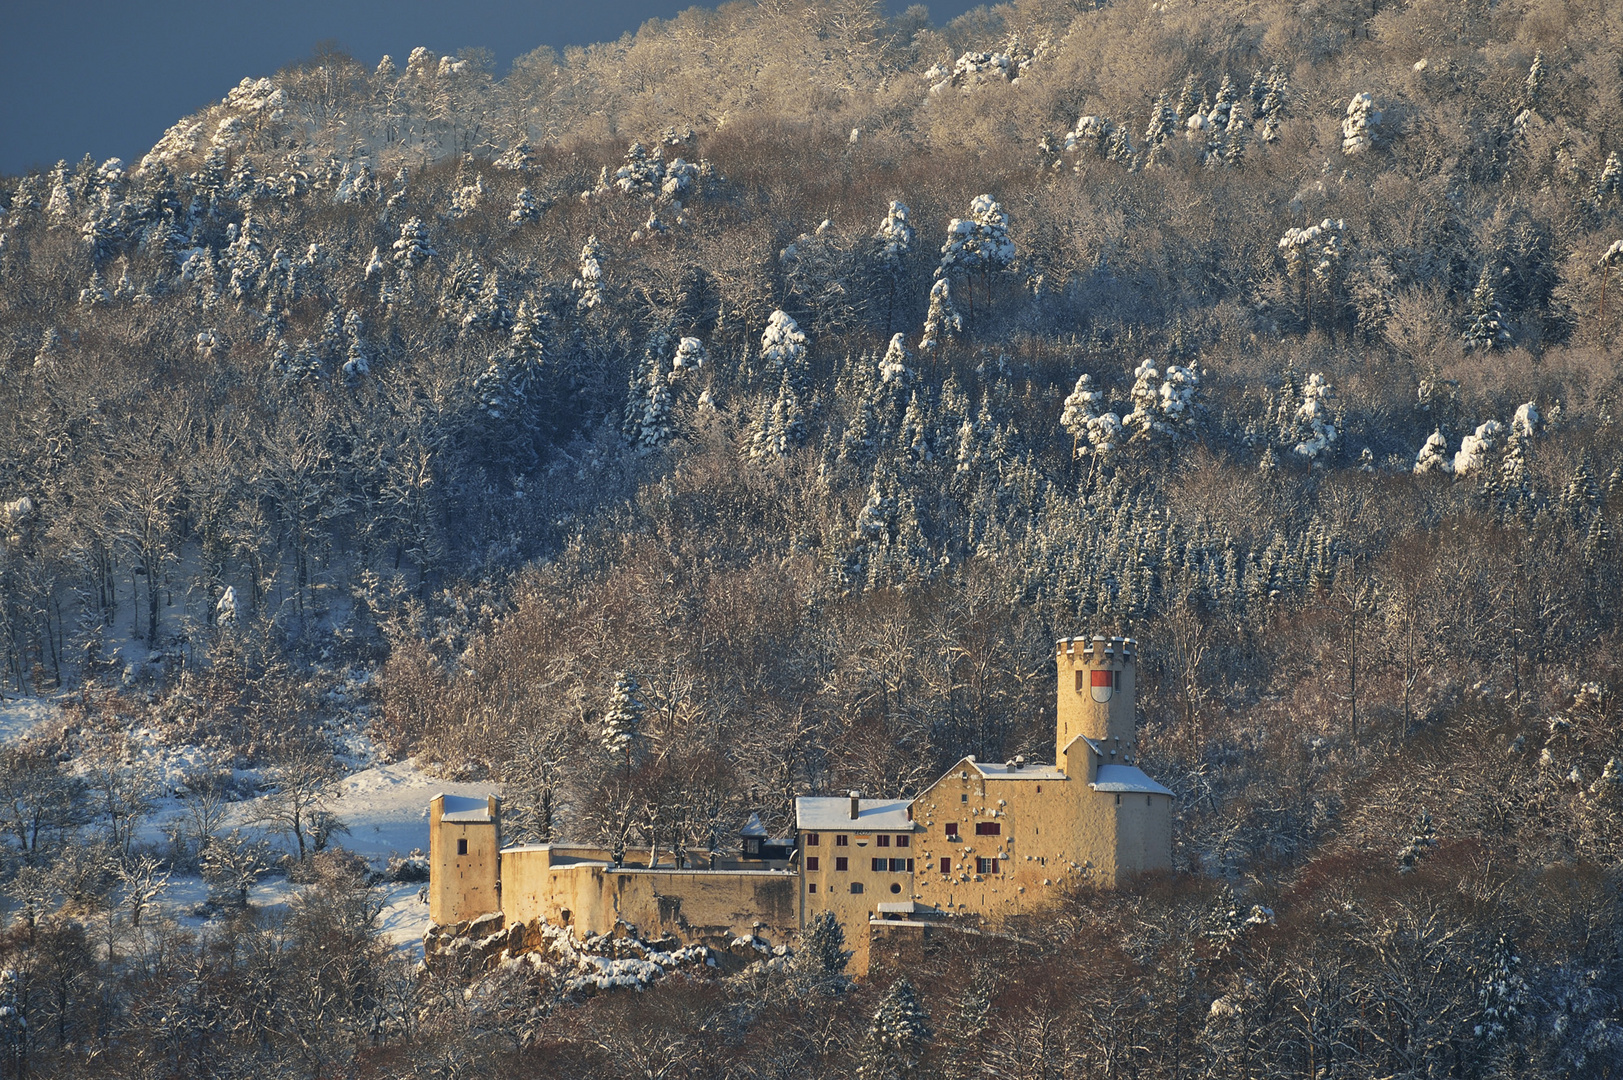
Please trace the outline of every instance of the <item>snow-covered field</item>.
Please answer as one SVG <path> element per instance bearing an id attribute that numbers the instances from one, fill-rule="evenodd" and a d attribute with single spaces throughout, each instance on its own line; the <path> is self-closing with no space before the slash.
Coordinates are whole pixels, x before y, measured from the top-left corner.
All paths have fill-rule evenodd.
<path id="1" fill-rule="evenodd" d="M 353 769 L 338 782 L 333 810 L 350 832 L 336 837 L 335 844 L 361 855 L 377 870 L 385 870 L 390 858 L 428 847 L 428 801 L 438 792 L 481 797 L 497 789 L 491 784 L 449 782 L 429 777 L 411 760 L 382 764 L 373 747 L 358 733 L 346 741 L 354 753 L 346 754 Z M 131 744 L 142 764 L 164 781 L 164 789 L 139 833 L 142 842 L 161 846 L 171 826 L 186 816 L 186 806 L 173 793 L 182 774 L 206 761 L 196 748 L 159 746 L 154 732 L 140 728 L 132 732 Z M 427 904 L 419 899 L 420 884 L 386 885 L 387 899 L 382 918 L 384 938 L 419 955 L 428 919 Z M 59 706 L 53 699 L 0 697 L 0 745 L 17 742 L 58 715 Z M 157 905 L 176 921 L 196 927 L 206 921 L 193 913 L 207 898 L 207 886 L 195 875 L 173 877 Z M 279 875 L 265 877 L 249 894 L 252 904 L 271 911 L 284 904 L 297 887 Z M 226 827 L 251 821 L 254 799 L 233 805 Z M 272 835 L 267 838 L 280 849 L 284 838 Z"/>

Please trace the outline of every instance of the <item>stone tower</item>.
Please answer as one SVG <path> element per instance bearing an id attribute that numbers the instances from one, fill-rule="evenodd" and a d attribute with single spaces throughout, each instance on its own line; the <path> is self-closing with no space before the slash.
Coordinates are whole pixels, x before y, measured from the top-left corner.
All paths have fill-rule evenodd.
<path id="1" fill-rule="evenodd" d="M 1107 759 L 1122 763 L 1133 752 L 1135 739 L 1136 699 L 1136 640 L 1128 638 L 1094 636 L 1091 640 L 1082 638 L 1062 639 L 1056 645 L 1058 676 L 1056 720 L 1056 762 L 1064 762 L 1066 748 L 1079 735 L 1103 744 Z"/>
<path id="2" fill-rule="evenodd" d="M 484 799 L 438 793 L 430 802 L 430 881 L 429 894 L 430 920 L 437 925 L 449 925 L 500 909 L 499 863 L 501 843 L 499 798 L 493 794 Z"/>

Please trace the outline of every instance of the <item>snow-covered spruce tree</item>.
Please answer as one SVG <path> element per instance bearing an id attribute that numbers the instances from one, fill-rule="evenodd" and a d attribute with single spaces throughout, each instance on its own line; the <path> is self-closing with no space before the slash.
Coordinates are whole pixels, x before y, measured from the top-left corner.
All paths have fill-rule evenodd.
<path id="1" fill-rule="evenodd" d="M 916 232 L 909 221 L 909 210 L 905 203 L 892 199 L 885 217 L 881 222 L 873 237 L 877 245 L 876 257 L 887 280 L 887 298 L 886 327 L 891 327 L 894 316 L 896 291 L 903 272 L 904 258 L 911 251 Z"/>
<path id="2" fill-rule="evenodd" d="M 532 223 L 540 219 L 545 208 L 541 201 L 537 200 L 528 187 L 521 187 L 516 195 L 508 216 L 510 224 L 519 225 Z"/>
<path id="3" fill-rule="evenodd" d="M 1608 198 L 1623 193 L 1623 161 L 1614 150 L 1608 156 L 1601 170 L 1591 188 L 1591 196 L 1598 206 Z"/>
<path id="4" fill-rule="evenodd" d="M 1479 1018 L 1472 1030 L 1479 1043 L 1493 1051 L 1515 1039 L 1526 1020 L 1532 997 L 1530 989 L 1520 973 L 1521 960 L 1507 935 L 1499 934 L 1484 967 L 1479 973 Z"/>
<path id="5" fill-rule="evenodd" d="M 624 767 L 625 775 L 629 777 L 642 741 L 641 721 L 647 707 L 641 697 L 641 688 L 636 675 L 630 672 L 620 672 L 617 676 L 601 726 L 600 744 L 612 759 Z"/>
<path id="6" fill-rule="evenodd" d="M 1177 117 L 1164 91 L 1158 97 L 1152 108 L 1150 117 L 1144 133 L 1144 141 L 1148 154 L 1148 162 L 1153 165 L 1160 160 L 1165 144 L 1177 127 Z"/>
<path id="7" fill-rule="evenodd" d="M 1499 307 L 1493 281 L 1494 275 L 1490 264 L 1484 264 L 1468 306 L 1468 324 L 1461 336 L 1466 351 L 1487 351 L 1509 342 L 1512 338 L 1504 325 L 1506 319 Z"/>
<path id="8" fill-rule="evenodd" d="M 1334 322 L 1333 305 L 1344 248 L 1345 221 L 1326 218 L 1316 225 L 1287 229 L 1277 245 L 1284 258 L 1287 276 L 1296 286 L 1303 325 L 1313 326 L 1312 294 L 1319 291 L 1332 305 L 1332 326 Z"/>
<path id="9" fill-rule="evenodd" d="M 919 1001 L 916 990 L 905 977 L 892 984 L 881 1001 L 863 1041 L 857 1071 L 858 1080 L 910 1080 L 919 1075 L 921 1059 L 933 1035 L 928 1025 L 929 1016 Z"/>
<path id="10" fill-rule="evenodd" d="M 396 261 L 407 267 L 415 267 L 435 255 L 437 251 L 429 244 L 428 229 L 420 218 L 412 217 L 402 225 L 399 237 L 391 247 Z"/>
<path id="11" fill-rule="evenodd" d="M 674 376 L 679 377 L 683 374 L 701 369 L 708 359 L 708 354 L 701 340 L 695 337 L 685 336 L 678 343 L 672 366 Z"/>
<path id="12" fill-rule="evenodd" d="M 1193 367 L 1170 363 L 1159 389 L 1159 421 L 1165 434 L 1175 438 L 1196 435 L 1203 406 L 1200 399 L 1201 383 L 1199 371 Z"/>
<path id="13" fill-rule="evenodd" d="M 807 349 L 807 338 L 793 318 L 780 309 L 772 311 L 761 337 L 762 374 L 769 379 L 785 375 L 792 383 L 797 393 L 806 387 L 809 376 Z"/>
<path id="14" fill-rule="evenodd" d="M 675 433 L 673 420 L 674 398 L 671 386 L 671 373 L 666 372 L 662 363 L 656 361 L 647 371 L 642 407 L 636 438 L 637 451 L 642 454 L 653 453 L 668 443 Z"/>
<path id="15" fill-rule="evenodd" d="M 1413 471 L 1415 475 L 1426 475 L 1434 473 L 1448 474 L 1452 472 L 1452 461 L 1447 448 L 1447 442 L 1439 429 L 1434 431 L 1427 439 L 1417 456 Z"/>
<path id="16" fill-rule="evenodd" d="M 1303 390 L 1301 403 L 1295 416 L 1298 439 L 1292 451 L 1316 467 L 1321 466 L 1332 456 L 1339 442 L 1340 434 L 1331 414 L 1331 403 L 1336 397 L 1335 388 L 1319 373 L 1312 373 Z"/>
<path id="17" fill-rule="evenodd" d="M 1460 449 L 1454 456 L 1451 471 L 1457 476 L 1464 476 L 1488 466 L 1490 456 L 1498 447 L 1505 429 L 1499 421 L 1490 419 L 1477 427 L 1474 433 L 1463 438 Z"/>
<path id="18" fill-rule="evenodd" d="M 1072 436 L 1073 457 L 1081 457 L 1090 452 L 1085 441 L 1089 425 L 1102 413 L 1104 393 L 1094 386 L 1091 375 L 1083 373 L 1078 378 L 1072 392 L 1064 401 L 1059 425 Z"/>
<path id="19" fill-rule="evenodd" d="M 797 957 L 797 964 L 818 976 L 834 980 L 839 986 L 844 984 L 844 973 L 852 955 L 851 951 L 844 948 L 845 939 L 842 927 L 832 911 L 824 910 L 813 918 L 802 933 L 802 941 Z"/>
<path id="20" fill-rule="evenodd" d="M 963 319 L 952 302 L 950 282 L 946 277 L 940 277 L 932 285 L 929 296 L 929 305 L 919 345 L 920 352 L 940 351 L 946 338 L 958 335 L 962 331 Z"/>
<path id="21" fill-rule="evenodd" d="M 782 458 L 804 442 L 806 431 L 806 420 L 803 407 L 789 369 L 781 373 L 779 390 L 775 399 L 767 405 L 753 427 L 748 452 L 750 459 Z"/>
<path id="22" fill-rule="evenodd" d="M 1367 93 L 1358 93 L 1350 99 L 1342 125 L 1343 139 L 1342 148 L 1345 155 L 1354 155 L 1370 148 L 1373 144 L 1373 128 L 1379 126 L 1383 115 L 1375 109 L 1372 97 Z"/>
<path id="23" fill-rule="evenodd" d="M 1285 95 L 1288 89 L 1288 78 L 1278 65 L 1274 65 L 1267 76 L 1264 93 L 1256 109 L 1260 137 L 1265 142 L 1271 143 L 1278 140 L 1280 127 L 1284 117 Z"/>
<path id="24" fill-rule="evenodd" d="M 584 313 L 603 304 L 603 274 L 601 262 L 602 254 L 596 235 L 590 235 L 582 248 L 580 259 L 579 275 L 571 285 L 577 297 L 577 306 Z"/>
<path id="25" fill-rule="evenodd" d="M 623 165 L 613 174 L 612 185 L 624 194 L 651 199 L 659 194 L 664 178 L 664 167 L 657 148 L 651 151 L 641 143 L 634 141 L 628 149 Z"/>

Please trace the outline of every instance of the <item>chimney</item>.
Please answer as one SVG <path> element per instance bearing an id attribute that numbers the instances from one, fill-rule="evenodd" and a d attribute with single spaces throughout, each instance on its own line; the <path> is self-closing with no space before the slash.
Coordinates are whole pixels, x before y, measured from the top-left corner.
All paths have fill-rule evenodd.
<path id="1" fill-rule="evenodd" d="M 860 792 L 853 790 L 849 792 L 850 802 L 850 819 L 856 821 L 859 816 L 859 804 Z"/>

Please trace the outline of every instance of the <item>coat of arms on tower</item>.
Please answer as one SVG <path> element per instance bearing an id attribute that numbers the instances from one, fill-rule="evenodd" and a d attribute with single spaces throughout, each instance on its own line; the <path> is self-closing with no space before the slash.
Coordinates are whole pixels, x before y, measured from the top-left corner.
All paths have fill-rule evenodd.
<path id="1" fill-rule="evenodd" d="M 1114 673 L 1109 670 L 1092 670 L 1091 675 L 1091 696 L 1094 701 L 1100 703 L 1107 703 L 1112 698 Z"/>

